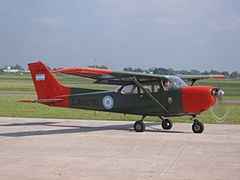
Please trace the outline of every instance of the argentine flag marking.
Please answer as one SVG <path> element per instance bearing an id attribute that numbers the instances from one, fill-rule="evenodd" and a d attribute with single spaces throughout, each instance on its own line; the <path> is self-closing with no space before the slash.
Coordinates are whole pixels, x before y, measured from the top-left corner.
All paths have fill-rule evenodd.
<path id="1" fill-rule="evenodd" d="M 45 80 L 45 74 L 36 74 L 36 81 L 38 81 Z"/>

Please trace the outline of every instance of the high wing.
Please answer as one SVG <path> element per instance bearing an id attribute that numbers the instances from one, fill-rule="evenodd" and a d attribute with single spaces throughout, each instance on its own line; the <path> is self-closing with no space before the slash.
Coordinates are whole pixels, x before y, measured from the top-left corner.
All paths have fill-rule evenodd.
<path id="1" fill-rule="evenodd" d="M 158 75 L 141 73 L 127 72 L 119 72 L 110 70 L 102 69 L 88 68 L 84 68 L 78 67 L 80 68 L 72 68 L 64 69 L 53 71 L 53 73 L 61 73 L 84 77 L 93 79 L 97 80 L 94 83 L 104 84 L 121 85 L 133 84 L 133 79 L 135 78 L 140 82 L 146 82 L 159 80 L 170 77 L 170 75 Z M 227 76 L 223 75 L 178 75 L 176 76 L 186 81 L 192 81 L 193 83 L 198 80 L 202 79 L 217 78 L 224 78 Z"/>

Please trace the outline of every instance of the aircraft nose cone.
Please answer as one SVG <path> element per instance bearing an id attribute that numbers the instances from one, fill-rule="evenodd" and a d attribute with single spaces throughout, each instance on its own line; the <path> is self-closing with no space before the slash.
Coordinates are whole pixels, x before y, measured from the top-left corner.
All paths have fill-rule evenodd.
<path id="1" fill-rule="evenodd" d="M 212 95 L 216 98 L 222 98 L 220 97 L 224 96 L 224 91 L 223 90 L 214 88 L 214 89 L 211 90 Z"/>
<path id="2" fill-rule="evenodd" d="M 207 110 L 215 104 L 217 99 L 218 93 L 218 88 L 207 87 L 203 86 L 193 86 L 189 87 L 186 87 L 182 88 L 182 96 L 183 106 L 184 112 L 197 114 L 202 112 L 203 111 Z"/>

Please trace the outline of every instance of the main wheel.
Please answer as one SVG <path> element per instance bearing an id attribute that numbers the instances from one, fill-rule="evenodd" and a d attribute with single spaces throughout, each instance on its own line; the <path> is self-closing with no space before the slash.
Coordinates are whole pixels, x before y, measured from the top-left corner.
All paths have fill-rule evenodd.
<path id="1" fill-rule="evenodd" d="M 203 123 L 199 122 L 200 121 L 195 121 L 192 126 L 192 131 L 195 133 L 202 133 L 204 131 L 204 127 Z"/>
<path id="2" fill-rule="evenodd" d="M 172 128 L 173 124 L 171 120 L 169 119 L 164 119 L 162 122 L 162 128 L 168 130 L 170 130 Z"/>
<path id="3" fill-rule="evenodd" d="M 143 121 L 136 121 L 134 124 L 134 130 L 137 132 L 144 132 L 145 130 L 145 125 Z"/>

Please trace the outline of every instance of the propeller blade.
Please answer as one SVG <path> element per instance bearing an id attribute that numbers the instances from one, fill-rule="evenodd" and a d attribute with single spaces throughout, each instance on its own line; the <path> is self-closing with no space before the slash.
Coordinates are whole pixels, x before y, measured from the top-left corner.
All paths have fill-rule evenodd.
<path id="1" fill-rule="evenodd" d="M 215 97 L 218 99 L 216 104 L 211 108 L 210 107 L 211 114 L 214 120 L 220 123 L 221 122 L 225 121 L 227 118 L 229 114 L 229 107 L 227 107 L 225 103 L 224 103 L 222 98 L 224 94 L 224 91 L 220 89 L 218 89 L 215 93 Z"/>

